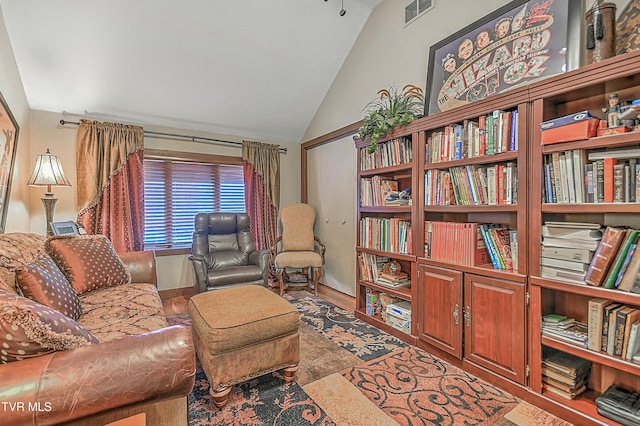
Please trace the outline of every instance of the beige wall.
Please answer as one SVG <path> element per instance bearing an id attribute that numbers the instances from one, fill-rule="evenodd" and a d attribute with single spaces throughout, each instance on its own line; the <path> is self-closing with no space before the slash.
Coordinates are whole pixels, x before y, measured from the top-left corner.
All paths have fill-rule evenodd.
<path id="1" fill-rule="evenodd" d="M 9 201 L 6 228 L 6 232 L 28 231 L 30 208 L 29 194 L 26 184 L 29 174 L 30 143 L 29 118 L 30 112 L 11 46 L 9 42 L 6 28 L 0 9 L 0 90 L 19 126 L 19 134 L 16 157 Z"/>

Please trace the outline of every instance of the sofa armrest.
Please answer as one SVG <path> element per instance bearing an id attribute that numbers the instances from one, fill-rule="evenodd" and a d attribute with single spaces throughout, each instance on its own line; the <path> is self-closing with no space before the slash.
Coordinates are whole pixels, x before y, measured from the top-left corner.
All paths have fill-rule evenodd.
<path id="1" fill-rule="evenodd" d="M 131 279 L 132 283 L 148 283 L 157 285 L 156 256 L 154 251 L 136 251 L 132 252 L 124 252 L 118 254 L 120 258 L 127 266 L 131 274 Z"/>
<path id="2" fill-rule="evenodd" d="M 191 262 L 194 274 L 194 289 L 196 294 L 203 293 L 207 291 L 207 267 L 203 257 L 198 255 L 192 255 L 188 257 Z"/>
<path id="3" fill-rule="evenodd" d="M 40 424 L 55 424 L 80 418 L 113 409 L 143 402 L 150 402 L 186 396 L 192 389 L 195 379 L 195 355 L 191 331 L 183 326 L 172 326 L 152 332 L 67 351 L 61 351 L 21 361 L 0 365 L 0 399 L 3 403 L 2 425 Z"/>

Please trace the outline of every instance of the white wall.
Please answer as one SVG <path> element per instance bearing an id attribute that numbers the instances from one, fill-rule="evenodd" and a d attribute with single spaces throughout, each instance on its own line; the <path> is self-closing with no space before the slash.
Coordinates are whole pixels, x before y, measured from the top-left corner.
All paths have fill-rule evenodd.
<path id="1" fill-rule="evenodd" d="M 5 24 L 0 9 L 0 90 L 19 127 L 17 151 L 10 193 L 6 226 L 5 232 L 20 232 L 29 230 L 30 201 L 26 184 L 30 174 L 29 167 L 30 149 L 29 108 L 8 36 Z"/>
<path id="2" fill-rule="evenodd" d="M 53 154 L 60 156 L 65 174 L 72 184 L 72 187 L 54 187 L 53 191 L 58 200 L 55 210 L 55 221 L 75 220 L 77 215 L 76 202 L 76 185 L 75 148 L 77 127 L 73 125 L 59 125 L 60 119 L 77 122 L 79 117 L 43 111 L 31 111 L 31 154 L 27 165 L 29 172 L 35 165 L 35 158 L 37 154 L 45 152 L 48 147 Z M 300 145 L 296 143 L 281 143 L 281 147 L 288 148 L 287 154 L 281 154 L 281 204 L 300 202 Z M 186 255 L 175 255 L 173 256 L 159 256 L 157 260 L 158 276 L 158 288 L 162 290 L 193 286 L 191 267 Z M 162 139 L 158 137 L 145 137 L 145 148 L 236 156 L 240 157 L 242 153 L 240 147 L 224 145 Z M 44 188 L 32 187 L 28 189 L 31 206 L 31 222 L 24 230 L 42 234 L 46 233 L 44 209 L 40 200 L 44 192 Z M 144 129 L 177 134 L 185 134 L 240 142 L 242 138 L 225 135 L 210 134 L 179 129 L 152 127 L 146 125 Z"/>

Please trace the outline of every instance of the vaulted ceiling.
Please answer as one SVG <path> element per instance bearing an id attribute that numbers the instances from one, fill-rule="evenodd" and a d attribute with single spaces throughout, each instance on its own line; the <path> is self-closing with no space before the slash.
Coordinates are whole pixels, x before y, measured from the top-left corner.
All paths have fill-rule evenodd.
<path id="1" fill-rule="evenodd" d="M 372 11 L 383 0 L 250 0 L 246 1 L 198 0 L 19 0 L 0 0 L 0 5 L 29 104 L 31 109 L 83 115 L 91 118 L 234 135 L 275 142 L 299 142 Z M 347 14 L 338 14 L 343 5 Z"/>

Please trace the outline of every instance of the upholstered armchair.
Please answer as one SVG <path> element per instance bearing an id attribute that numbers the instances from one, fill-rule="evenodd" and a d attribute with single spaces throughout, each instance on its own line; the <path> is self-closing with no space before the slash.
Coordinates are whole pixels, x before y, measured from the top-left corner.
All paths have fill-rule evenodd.
<path id="1" fill-rule="evenodd" d="M 319 238 L 313 234 L 316 215 L 315 210 L 309 204 L 299 203 L 285 206 L 280 209 L 280 220 L 282 228 L 282 235 L 278 237 L 275 244 L 271 249 L 271 254 L 274 259 L 274 264 L 280 286 L 280 295 L 284 293 L 286 281 L 286 268 L 301 269 L 305 271 L 308 278 L 313 280 L 313 289 L 317 297 L 318 293 L 318 285 L 324 263 L 325 246 Z"/>
<path id="2" fill-rule="evenodd" d="M 250 232 L 250 217 L 244 213 L 198 213 L 194 220 L 194 230 L 191 255 L 189 259 L 191 260 L 195 276 L 195 292 L 199 293 L 217 289 L 251 284 L 264 286 L 268 286 L 269 250 L 257 251 Z"/>

